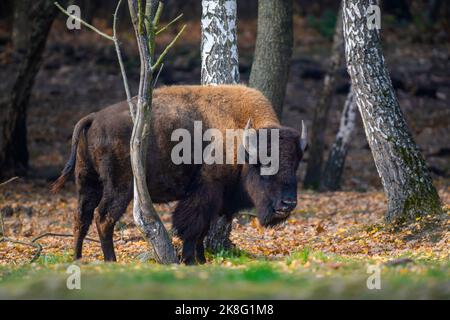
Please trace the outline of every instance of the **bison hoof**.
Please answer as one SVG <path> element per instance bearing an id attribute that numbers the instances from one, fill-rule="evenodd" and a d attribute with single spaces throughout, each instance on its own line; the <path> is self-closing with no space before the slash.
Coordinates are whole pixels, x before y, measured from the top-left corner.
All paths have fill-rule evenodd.
<path id="1" fill-rule="evenodd" d="M 187 258 L 183 258 L 183 263 L 186 265 L 195 265 L 196 263 L 196 262 L 195 258 L 191 257 Z"/>
<path id="2" fill-rule="evenodd" d="M 203 254 L 202 256 L 198 256 L 197 259 L 198 263 L 201 264 L 205 264 L 207 262 L 205 257 Z"/>

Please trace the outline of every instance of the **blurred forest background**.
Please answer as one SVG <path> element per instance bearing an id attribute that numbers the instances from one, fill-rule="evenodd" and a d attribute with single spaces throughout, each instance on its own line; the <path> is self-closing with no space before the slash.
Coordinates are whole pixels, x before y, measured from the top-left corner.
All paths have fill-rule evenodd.
<path id="1" fill-rule="evenodd" d="M 27 117 L 30 177 L 51 180 L 56 177 L 68 156 L 70 140 L 74 124 L 86 114 L 126 98 L 124 92 L 113 44 L 83 27 L 79 30 L 67 30 L 65 17 L 60 14 L 53 23 L 44 54 L 44 59 L 33 89 Z M 386 59 L 400 103 L 412 132 L 426 159 L 436 184 L 443 184 L 450 177 L 450 125 L 450 4 L 446 1 L 397 1 L 383 1 L 382 18 L 382 32 Z M 282 120 L 284 124 L 299 128 L 301 118 L 310 126 L 315 107 L 320 99 L 323 87 L 323 80 L 331 53 L 332 40 L 340 1 L 316 1 L 294 0 L 294 50 Z M 178 26 L 158 37 L 158 46 L 162 48 L 172 39 L 183 23 L 187 23 L 187 30 L 169 54 L 159 80 L 159 85 L 196 84 L 200 83 L 200 27 L 201 1 L 195 0 L 169 0 L 162 20 L 169 21 L 181 12 L 185 14 Z M 370 190 L 381 186 L 360 120 L 358 115 L 356 133 L 350 147 L 343 178 L 343 190 Z M 0 92 L 3 96 L 10 91 L 21 58 L 12 44 L 14 13 L 11 0 L 1 0 L 0 6 Z M 257 21 L 257 1 L 238 0 L 238 36 L 239 64 L 242 82 L 248 82 L 254 52 Z M 132 88 L 136 89 L 139 79 L 139 58 L 127 9 L 123 6 L 119 19 L 120 29 L 119 34 L 125 53 L 125 60 Z M 349 87 L 349 79 L 343 62 L 339 69 L 325 136 L 327 148 L 333 143 L 339 125 L 340 115 Z M 81 7 L 81 17 L 111 35 L 112 17 L 116 1 L 72 1 Z M 304 175 L 305 165 L 301 164 L 300 175 Z"/>

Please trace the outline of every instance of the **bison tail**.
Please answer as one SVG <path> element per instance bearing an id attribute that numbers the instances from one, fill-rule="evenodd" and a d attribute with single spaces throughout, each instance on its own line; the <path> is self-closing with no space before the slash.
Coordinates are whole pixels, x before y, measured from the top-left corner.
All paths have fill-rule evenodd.
<path id="1" fill-rule="evenodd" d="M 95 113 L 91 113 L 85 117 L 80 120 L 76 125 L 74 129 L 72 137 L 71 150 L 70 156 L 68 161 L 62 171 L 59 177 L 51 186 L 51 193 L 57 193 L 62 188 L 68 178 L 73 174 L 75 166 L 76 160 L 77 148 L 79 141 L 81 132 L 90 127 L 94 118 Z"/>

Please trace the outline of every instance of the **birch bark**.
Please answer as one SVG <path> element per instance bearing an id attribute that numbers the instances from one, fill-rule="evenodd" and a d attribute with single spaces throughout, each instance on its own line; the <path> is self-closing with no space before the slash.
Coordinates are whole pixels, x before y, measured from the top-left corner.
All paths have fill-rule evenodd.
<path id="1" fill-rule="evenodd" d="M 332 191 L 340 189 L 345 160 L 347 155 L 351 139 L 354 132 L 357 109 L 352 90 L 350 91 L 346 99 L 341 116 L 339 129 L 334 143 L 331 148 L 322 176 L 321 185 L 321 190 L 332 190 Z"/>
<path id="2" fill-rule="evenodd" d="M 202 12 L 201 25 L 202 29 L 201 50 L 201 58 L 202 62 L 201 73 L 201 85 L 235 84 L 239 83 L 239 75 L 238 54 L 236 30 L 236 22 L 237 18 L 236 11 L 236 0 L 202 0 Z M 213 222 L 205 240 L 205 246 L 214 252 L 231 247 L 231 242 L 229 238 L 231 230 L 231 223 L 227 222 L 225 218 L 221 216 L 218 220 Z"/>
<path id="3" fill-rule="evenodd" d="M 201 50 L 201 58 L 202 62 L 201 71 L 201 83 L 205 85 L 214 84 L 231 84 L 239 82 L 239 75 L 238 54 L 236 30 L 236 0 L 202 0 L 202 12 L 201 25 L 202 29 Z"/>
<path id="4" fill-rule="evenodd" d="M 442 213 L 441 203 L 424 160 L 408 128 L 396 97 L 388 71 L 386 67 L 381 47 L 380 30 L 371 23 L 375 1 L 365 0 L 344 0 L 343 17 L 345 48 L 348 71 L 350 75 L 357 105 L 359 109 L 363 122 L 367 139 L 373 154 L 375 164 L 388 199 L 388 208 L 385 219 L 389 222 L 405 222 L 422 216 Z"/>

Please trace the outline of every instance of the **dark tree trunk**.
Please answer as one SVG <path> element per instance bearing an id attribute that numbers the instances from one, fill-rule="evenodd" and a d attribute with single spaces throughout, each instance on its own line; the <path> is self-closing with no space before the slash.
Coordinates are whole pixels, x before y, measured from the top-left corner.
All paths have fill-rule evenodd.
<path id="1" fill-rule="evenodd" d="M 332 97 L 335 85 L 337 71 L 343 60 L 343 41 L 342 28 L 341 9 L 340 9 L 337 20 L 333 42 L 331 59 L 325 76 L 323 90 L 318 104 L 314 110 L 313 122 L 312 125 L 312 134 L 307 165 L 306 175 L 304 181 L 304 188 L 318 189 L 320 185 L 321 175 L 325 145 L 324 137 L 327 126 L 328 114 L 330 109 Z"/>
<path id="2" fill-rule="evenodd" d="M 440 8 L 442 7 L 443 1 L 441 0 L 429 0 L 427 15 L 427 23 L 430 25 L 434 25 L 437 21 L 439 16 Z"/>
<path id="3" fill-rule="evenodd" d="M 238 54 L 236 28 L 237 17 L 236 12 L 236 0 L 202 0 L 202 34 L 201 53 L 202 59 L 201 82 L 203 85 L 216 84 L 235 84 L 239 82 Z M 218 252 L 223 249 L 229 249 L 231 246 L 230 234 L 231 230 L 231 223 L 227 221 L 224 217 L 220 217 L 218 220 L 211 223 L 211 227 L 205 239 L 205 247 L 214 252 Z"/>
<path id="4" fill-rule="evenodd" d="M 26 52 L 24 56 L 15 82 L 9 97 L 4 98 L 1 103 L 2 113 L 0 128 L 1 128 L 0 151 L 0 169 L 1 175 L 7 175 L 11 174 L 22 175 L 26 174 L 28 166 L 27 131 L 26 123 L 27 113 L 27 108 L 35 78 L 41 65 L 47 37 L 57 12 L 56 8 L 51 0 L 42 0 L 33 2 L 29 9 L 30 25 L 31 30 Z"/>
<path id="5" fill-rule="evenodd" d="M 408 128 L 401 110 L 387 69 L 385 65 L 381 46 L 380 31 L 376 28 L 369 29 L 367 10 L 375 2 L 368 0 L 344 0 L 343 16 L 346 58 L 354 94 L 363 121 L 367 139 L 388 200 L 388 208 L 385 219 L 389 222 L 398 222 L 413 221 L 418 217 L 429 215 L 436 215 L 442 213 L 441 202 L 434 186 L 425 162 Z"/>
<path id="6" fill-rule="evenodd" d="M 286 87 L 288 79 L 293 46 L 293 8 L 292 0 L 278 1 L 280 0 L 259 0 L 258 5 L 258 21 L 256 45 L 253 63 L 249 81 L 249 86 L 260 90 L 267 97 L 272 104 L 279 118 L 281 119 Z"/>
<path id="7" fill-rule="evenodd" d="M 30 0 L 16 0 L 13 2 L 14 10 L 13 24 L 12 35 L 12 40 L 15 51 L 22 54 L 26 52 L 27 47 L 30 34 L 30 28 L 29 13 L 30 7 L 32 3 Z"/>
<path id="8" fill-rule="evenodd" d="M 12 22 L 14 13 L 14 8 L 13 0 L 9 0 L 5 1 L 0 1 L 0 19 L 4 19 L 7 20 L 8 24 Z"/>
<path id="9" fill-rule="evenodd" d="M 408 2 L 410 2 L 406 0 L 388 0 L 384 1 L 381 1 L 383 8 L 383 9 L 392 14 L 399 20 L 407 21 L 408 22 L 412 20 L 412 17 Z"/>
<path id="10" fill-rule="evenodd" d="M 83 0 L 80 6 L 81 12 L 81 16 L 83 20 L 90 24 L 92 24 L 94 18 L 98 8 L 98 1 L 87 0 Z M 126 13 L 126 10 L 121 11 Z"/>
<path id="11" fill-rule="evenodd" d="M 346 157 L 351 139 L 354 131 L 357 109 L 352 90 L 350 91 L 346 99 L 341 116 L 339 129 L 334 143 L 330 150 L 329 156 L 324 169 L 321 182 L 321 189 L 323 190 L 334 191 L 340 189 L 342 176 Z"/>

